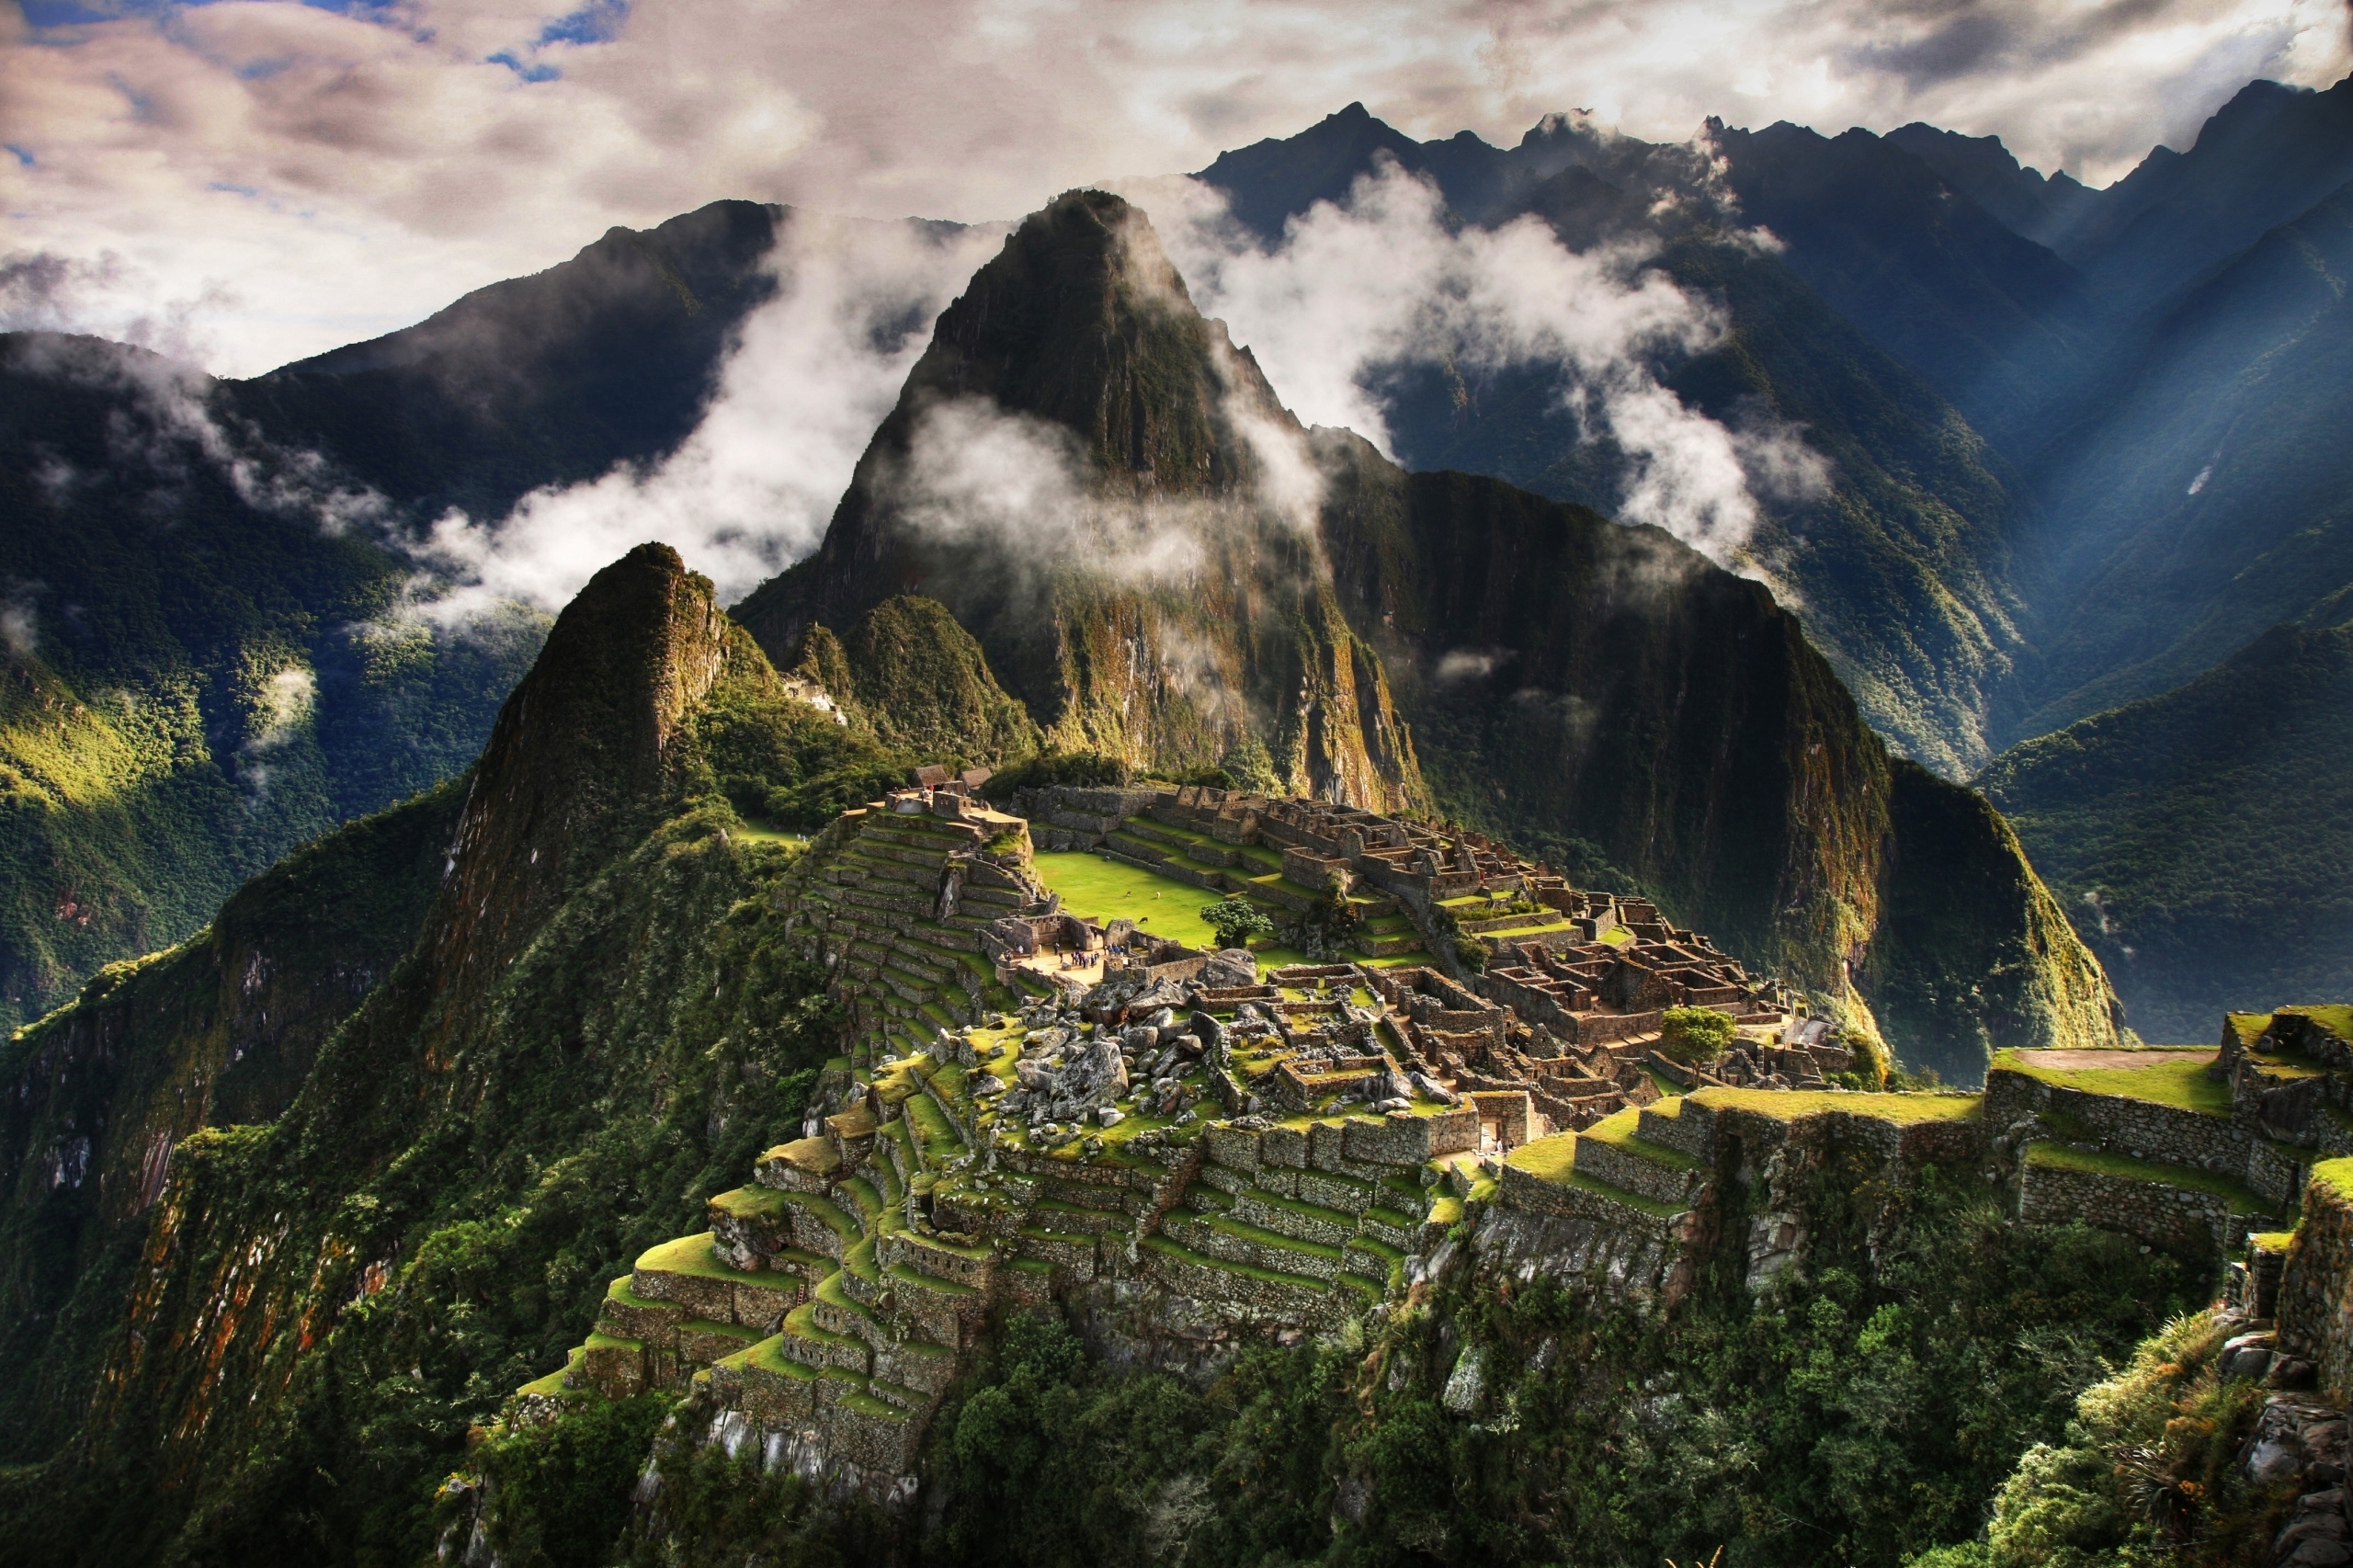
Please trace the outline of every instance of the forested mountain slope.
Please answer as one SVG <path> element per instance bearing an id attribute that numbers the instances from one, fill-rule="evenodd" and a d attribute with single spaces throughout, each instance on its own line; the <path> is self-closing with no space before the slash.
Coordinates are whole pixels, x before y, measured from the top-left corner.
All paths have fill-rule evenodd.
<path id="1" fill-rule="evenodd" d="M 1832 307 L 1797 270 L 1797 249 L 1776 256 L 1735 232 L 1754 218 L 1714 207 L 1689 163 L 1665 149 L 1550 119 L 1507 153 L 1470 137 L 1417 145 L 1354 106 L 1295 137 L 1226 154 L 1197 176 L 1225 193 L 1237 215 L 1268 236 L 1319 200 L 1340 201 L 1381 154 L 1437 181 L 1457 212 L 1488 225 L 1532 213 L 1573 250 L 1650 234 L 1658 267 L 1689 294 L 1726 309 L 1730 332 L 1713 350 L 1658 368 L 1682 401 L 1736 428 L 1789 428 L 1826 461 L 1827 489 L 1819 495 L 1768 494 L 1747 558 L 1805 610 L 1809 628 L 1877 729 L 1948 776 L 1966 776 L 1992 756 L 1987 721 L 2021 651 L 2016 558 L 2029 514 L 2009 467 L 1937 388 Z M 1435 363 L 1397 367 L 1376 385 L 1400 460 L 1412 469 L 1464 468 L 1610 513 L 1623 497 L 1609 443 L 1593 441 L 1564 399 L 1562 369 L 1534 363 L 1491 369 Z M 1771 161 L 1756 153 L 1756 187 L 1781 193 L 1808 151 L 1799 146 Z M 1884 203 L 1878 195 L 1809 179 L 1809 207 Z M 1878 222 L 1892 233 L 1909 221 L 1901 206 Z M 1665 207 L 1665 230 L 1653 204 L 1664 194 L 1693 198 Z M 1979 214 L 1971 233 L 1999 227 Z"/>
<path id="2" fill-rule="evenodd" d="M 2219 1011 L 2259 1009 L 2268 995 L 2339 996 L 2353 975 L 2353 908 L 2342 870 L 2353 855 L 2353 786 L 2336 761 L 2353 742 L 2353 631 L 2339 623 L 2321 631 L 2279 626 L 2180 688 L 2086 719 L 2006 752 L 1983 779 L 2126 999 L 2130 1024 L 2148 1040 L 2200 1040 Z"/>
<path id="3" fill-rule="evenodd" d="M 0 1028 L 40 1015 L 105 964 L 173 944 L 199 927 L 243 881 L 334 824 L 382 808 L 465 767 L 543 631 L 539 617 L 519 612 L 450 629 L 404 612 L 412 563 L 356 524 L 335 532 L 321 527 L 316 476 L 244 451 L 221 384 L 137 349 L 82 337 L 0 336 L 0 585 L 7 591 L 0 653 Z"/>
<path id="4" fill-rule="evenodd" d="M 2353 312 L 2345 296 L 2353 276 L 2353 184 L 2347 185 L 2179 294 L 2120 350 L 2082 413 L 2036 464 L 2035 478 L 2053 517 L 2052 540 L 2028 588 L 2037 608 L 2041 663 L 2004 730 L 2028 736 L 2187 681 L 2277 623 L 2333 624 L 2347 614 L 2341 600 L 2353 583 L 2353 447 L 2342 438 L 2353 407 Z"/>
<path id="5" fill-rule="evenodd" d="M 11 1346 L 44 1357 L 47 1371 L 23 1383 L 13 1457 L 46 1463 L 0 1476 L 17 1561 L 317 1561 L 428 1552 L 431 1491 L 506 1392 L 577 1337 L 617 1256 L 676 1232 L 763 1147 L 795 1134 L 816 1064 L 833 1045 L 822 977 L 773 940 L 759 894 L 790 852 L 745 828 L 725 794 L 758 790 L 761 761 L 826 743 L 840 726 L 790 690 L 671 551 L 649 545 L 600 574 L 555 626 L 532 674 L 508 700 L 469 785 L 347 828 L 250 890 L 209 939 L 106 985 L 17 1039 L 6 1059 L 12 1105 L 9 1224 L 45 1245 L 11 1275 Z M 240 1069 L 211 1076 L 256 1020 L 210 999 L 259 961 L 290 1000 L 314 996 L 246 1113 L 275 1120 L 194 1132 L 188 1112 L 143 1108 L 182 1082 L 226 1097 Z M 114 1119 L 74 1191 L 42 1197 L 48 1159 L 97 1108 Z M 157 1133 L 169 1159 L 143 1169 Z"/>

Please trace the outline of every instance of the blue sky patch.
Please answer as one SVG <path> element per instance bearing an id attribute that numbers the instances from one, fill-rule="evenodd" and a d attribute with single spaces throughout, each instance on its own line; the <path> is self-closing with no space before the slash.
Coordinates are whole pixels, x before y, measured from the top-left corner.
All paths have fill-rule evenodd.
<path id="1" fill-rule="evenodd" d="M 525 82 L 535 83 L 559 79 L 563 73 L 554 66 L 535 62 L 525 64 L 512 51 L 502 51 L 486 57 L 486 62 L 505 65 Z"/>
<path id="2" fill-rule="evenodd" d="M 33 166 L 37 164 L 35 154 L 24 147 L 12 143 L 0 145 L 6 152 L 14 155 L 23 166 Z"/>
<path id="3" fill-rule="evenodd" d="M 535 47 L 543 47 L 554 43 L 580 44 L 606 41 L 619 34 L 629 14 L 628 0 L 590 0 L 590 3 L 548 23 L 542 28 Z"/>

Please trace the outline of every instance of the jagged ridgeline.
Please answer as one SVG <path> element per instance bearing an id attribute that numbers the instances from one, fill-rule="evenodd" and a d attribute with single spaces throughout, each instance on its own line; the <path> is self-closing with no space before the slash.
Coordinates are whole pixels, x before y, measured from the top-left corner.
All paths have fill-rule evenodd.
<path id="1" fill-rule="evenodd" d="M 1439 809 L 1548 858 L 1589 885 L 1639 885 L 1677 919 L 1713 931 L 1734 952 L 1885 1027 L 1907 1060 L 1973 1081 L 1992 1045 L 2110 1043 L 2118 1032 L 2113 994 L 1993 812 L 1888 753 L 1791 613 L 1668 537 L 1472 475 L 1405 473 L 1347 432 L 1302 429 L 1221 324 L 1197 313 L 1139 210 L 1099 192 L 1073 192 L 1026 222 L 951 307 L 861 462 L 819 551 L 746 598 L 736 612 L 779 664 L 822 678 L 836 639 L 888 601 L 913 593 L 942 602 L 1054 749 L 1108 751 L 1168 777 L 1219 765 L 1238 783 L 1391 810 Z M 1007 453 L 1025 458 L 1020 506 L 1001 506 Z"/>

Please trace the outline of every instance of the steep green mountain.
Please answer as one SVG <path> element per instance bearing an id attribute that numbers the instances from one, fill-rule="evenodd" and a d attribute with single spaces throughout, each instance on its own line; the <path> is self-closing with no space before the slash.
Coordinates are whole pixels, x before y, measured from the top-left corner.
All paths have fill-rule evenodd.
<path id="1" fill-rule="evenodd" d="M 87 339 L 21 334 L 0 339 L 0 1026 L 42 1014 L 105 964 L 172 944 L 198 929 L 242 881 L 334 824 L 380 809 L 461 770 L 479 748 L 492 715 L 542 634 L 538 618 L 519 614 L 452 631 L 403 611 L 412 564 L 355 527 L 331 532 L 310 505 L 281 504 L 280 483 L 312 486 L 313 476 L 251 460 L 237 447 L 231 400 L 221 385 L 142 351 Z"/>
<path id="2" fill-rule="evenodd" d="M 2173 301 L 2119 358 L 2079 419 L 2059 434 L 2033 473 L 2052 514 L 2052 540 L 2029 583 L 2044 664 L 2021 687 L 2006 731 L 2025 737 L 2182 683 L 2228 655 L 2263 628 L 2289 620 L 2325 626 L 2343 618 L 2336 603 L 2353 579 L 2353 456 L 2343 440 L 2353 358 L 2353 316 L 2344 298 L 2353 269 L 2353 185 L 2345 186 L 2293 222 L 2281 225 Z"/>
<path id="3" fill-rule="evenodd" d="M 1193 310 L 1149 225 L 1117 199 L 1082 193 L 1029 220 L 948 312 L 865 456 L 818 551 L 747 597 L 735 611 L 783 665 L 797 663 L 812 628 L 848 626 L 893 596 L 916 588 L 947 607 L 1057 750 L 1106 752 L 1173 772 L 1258 756 L 1288 788 L 1400 807 L 1425 798 L 1410 740 L 1397 722 L 1378 665 L 1348 625 L 1297 520 L 1270 500 L 1269 462 L 1304 462 L 1300 431 L 1251 362 Z M 1010 465 L 1020 501 L 1005 509 L 983 488 Z"/>
<path id="4" fill-rule="evenodd" d="M 7 1047 L 8 1187 L 10 1343 L 42 1364 L 11 1384 L 11 1457 L 41 1464 L 0 1474 L 17 1562 L 412 1561 L 429 1552 L 432 1491 L 506 1392 L 578 1338 L 617 1257 L 677 1232 L 763 1148 L 792 1135 L 835 1030 L 822 983 L 763 896 L 793 853 L 731 811 L 722 784 L 749 758 L 790 750 L 801 702 L 671 551 L 649 545 L 599 574 L 555 626 L 533 671 L 506 704 L 471 781 L 343 830 L 247 890 L 204 938 L 96 986 Z"/>
<path id="5" fill-rule="evenodd" d="M 803 643 L 915 583 L 940 597 L 1057 748 L 1110 750 L 1167 772 L 1244 756 L 1258 744 L 1282 785 L 1381 808 L 1427 790 L 1442 807 L 1597 880 L 1631 881 L 1746 956 L 1853 1008 L 1888 1006 L 1907 1024 L 1897 1046 L 1960 1078 L 1981 1070 L 1989 1040 L 2112 1039 L 2107 986 L 1990 812 L 1945 851 L 1983 870 L 1963 910 L 1965 971 L 1881 915 L 1911 858 L 1887 753 L 1791 614 L 1666 536 L 1463 473 L 1406 474 L 1345 431 L 1301 432 L 1250 363 L 1188 307 L 1140 213 L 1101 194 L 1075 193 L 1028 222 L 948 313 L 817 553 L 745 599 L 737 613 L 783 665 L 809 657 Z M 899 478 L 926 465 L 926 418 L 979 403 L 994 420 L 1071 433 L 1038 446 L 1120 527 L 1147 518 L 1154 548 L 1185 563 L 1165 582 L 1141 585 L 1051 529 L 944 532 Z M 1291 441 L 1323 490 L 1311 537 L 1267 504 L 1264 452 Z M 1903 774 L 1913 791 L 1967 793 Z"/>
<path id="6" fill-rule="evenodd" d="M 557 622 L 468 782 L 342 831 L 249 889 L 208 939 L 101 985 L 11 1045 L 9 1099 L 70 1059 L 90 1096 L 125 1113 L 108 1148 L 141 1148 L 179 1074 L 203 1083 L 219 1022 L 199 1003 L 263 953 L 299 988 L 414 937 L 358 1004 L 314 998 L 322 1035 L 272 1071 L 273 1121 L 202 1131 L 178 1142 L 147 1206 L 108 1244 L 138 1252 L 109 1294 L 95 1276 L 39 1350 L 54 1363 L 45 1408 L 79 1420 L 22 1441 L 0 1478 L 0 1528 L 27 1568 L 155 1562 L 666 1562 L 1053 1560 L 1238 1563 L 1412 1551 L 1444 1562 L 1552 1561 L 1565 1541 L 1626 1562 L 1734 1538 L 1761 1564 L 1878 1561 L 1969 1537 L 1982 1495 L 2035 1440 L 2058 1440 L 2074 1392 L 2205 1282 L 2202 1266 L 2081 1226 L 2003 1220 L 1967 1101 L 1898 1096 L 1779 1096 L 1656 1119 L 1695 1128 L 1710 1116 L 1759 1155 L 1660 1165 L 1698 1205 L 1670 1237 L 1642 1198 L 1620 1192 L 1596 1220 L 1530 1148 L 1505 1181 L 1381 1199 L 1434 1205 L 1427 1223 L 1376 1208 L 1440 1264 L 1407 1302 L 1309 1336 L 1245 1305 L 1205 1300 L 1132 1322 L 1055 1267 L 1020 1272 L 1033 1293 L 976 1321 L 973 1375 L 949 1392 L 909 1483 L 714 1411 L 703 1384 L 614 1399 L 556 1396 L 535 1416 L 511 1393 L 581 1338 L 628 1257 L 695 1226 L 762 1151 L 797 1137 L 842 1023 L 797 902 L 799 851 L 751 830 L 725 801 L 726 760 L 795 746 L 770 716 L 808 706 L 667 550 L 649 545 L 600 574 Z M 36 1148 L 82 1104 L 64 1090 L 11 1131 Z M 0 1224 L 60 1202 L 17 1164 Z M 102 1085 L 104 1041 L 163 1070 Z M 1726 578 L 1708 609 L 1762 595 Z M 1361 1185 L 1318 1165 L 1321 1198 Z"/>
<path id="7" fill-rule="evenodd" d="M 2014 472 L 1948 400 L 1830 306 L 1789 261 L 1708 224 L 1685 222 L 1655 263 L 1681 288 L 1726 310 L 1730 331 L 1719 348 L 1661 370 L 1682 401 L 1739 429 L 1791 428 L 1828 465 L 1829 492 L 1816 499 L 1767 498 L 1750 559 L 1794 605 L 1873 724 L 1908 754 L 1949 777 L 1967 777 L 1992 757 L 1991 716 L 2025 649 L 2015 575 L 2031 517 Z M 1224 155 L 1198 176 L 1225 191 L 1236 212 L 1264 233 L 1321 199 L 1340 200 L 1379 152 L 1440 182 L 1451 206 L 1492 224 L 1533 212 L 1573 249 L 1654 232 L 1654 183 L 1687 177 L 1665 150 L 1547 120 L 1509 154 L 1481 142 L 1490 159 L 1466 176 L 1461 140 L 1416 145 L 1354 106 L 1293 138 Z M 1377 386 L 1398 454 L 1410 469 L 1454 468 L 1494 474 L 1544 494 L 1612 512 L 1621 497 L 1607 447 L 1595 444 L 1562 401 L 1559 371 L 1540 365 L 1486 370 L 1434 363 L 1388 371 Z M 1839 186 L 1835 201 L 1865 199 Z"/>
<path id="8" fill-rule="evenodd" d="M 817 656 L 811 670 L 827 690 L 870 725 L 883 744 L 924 754 L 953 752 L 992 764 L 1025 757 L 1041 749 L 1041 736 L 1024 708 L 999 687 L 979 645 L 938 600 L 902 595 L 876 605 L 853 627 L 838 659 Z"/>
<path id="9" fill-rule="evenodd" d="M 81 1417 L 138 1265 L 147 1224 L 183 1141 L 205 1128 L 272 1121 L 293 1101 L 324 1043 L 408 951 L 442 877 L 448 847 L 467 792 L 462 778 L 308 845 L 233 894 L 202 930 L 179 947 L 108 968 L 74 1001 L 0 1048 L 0 1354 L 21 1371 L 0 1392 L 6 1462 L 37 1460 L 55 1450 Z"/>
<path id="10" fill-rule="evenodd" d="M 2149 1040 L 2200 1040 L 2222 1009 L 2259 1010 L 2270 995 L 2335 996 L 2353 992 L 2353 906 L 2341 872 L 2353 850 L 2353 790 L 2333 761 L 2353 739 L 2353 631 L 2340 623 L 2322 631 L 2279 626 L 2181 688 L 2086 719 L 2005 752 L 1983 779 L 2114 980 L 2133 1027 Z"/>

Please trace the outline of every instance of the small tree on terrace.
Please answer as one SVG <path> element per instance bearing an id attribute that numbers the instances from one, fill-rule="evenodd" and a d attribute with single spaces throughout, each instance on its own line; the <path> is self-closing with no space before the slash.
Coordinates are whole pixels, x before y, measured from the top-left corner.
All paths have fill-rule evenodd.
<path id="1" fill-rule="evenodd" d="M 1733 1018 L 1724 1013 L 1707 1007 L 1677 1007 L 1666 1009 L 1662 1016 L 1661 1051 L 1672 1059 L 1690 1065 L 1713 1062 L 1729 1047 L 1737 1030 Z"/>
<path id="2" fill-rule="evenodd" d="M 1255 904 L 1241 895 L 1231 896 L 1204 907 L 1200 916 L 1211 927 L 1220 949 L 1246 948 L 1250 938 L 1272 937 L 1275 933 L 1273 922 Z"/>

